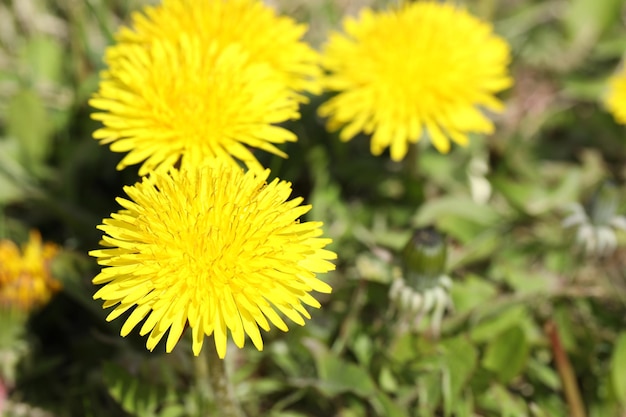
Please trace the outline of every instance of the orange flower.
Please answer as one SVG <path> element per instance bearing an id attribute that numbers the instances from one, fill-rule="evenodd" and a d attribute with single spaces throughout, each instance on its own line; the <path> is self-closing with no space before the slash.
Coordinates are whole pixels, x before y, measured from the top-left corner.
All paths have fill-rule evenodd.
<path id="1" fill-rule="evenodd" d="M 22 253 L 14 242 L 9 240 L 0 240 L 0 307 L 7 308 L 14 308 L 27 312 L 37 307 L 44 305 L 49 301 L 53 294 L 60 290 L 61 284 L 50 274 L 50 262 L 59 251 L 58 246 L 52 243 L 42 243 L 41 234 L 33 229 L 30 233 L 29 241 L 23 246 Z"/>

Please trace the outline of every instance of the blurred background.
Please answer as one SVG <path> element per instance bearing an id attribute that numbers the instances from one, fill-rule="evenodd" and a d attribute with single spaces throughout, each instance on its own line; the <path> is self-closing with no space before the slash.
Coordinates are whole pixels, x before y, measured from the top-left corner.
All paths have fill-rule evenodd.
<path id="1" fill-rule="evenodd" d="M 624 211 L 626 169 L 626 132 L 603 107 L 608 78 L 618 69 L 626 49 L 626 2 L 619 0 L 471 0 L 458 2 L 479 18 L 493 22 L 496 32 L 510 43 L 513 53 L 511 72 L 516 84 L 501 96 L 507 107 L 491 137 L 472 137 L 470 146 L 442 155 L 426 145 L 402 164 L 370 154 L 368 137 L 342 143 L 327 131 L 315 111 L 324 97 L 314 97 L 302 110 L 302 120 L 286 124 L 300 139 L 285 147 L 289 160 L 258 153 L 259 160 L 276 176 L 294 183 L 294 194 L 314 206 L 307 219 L 322 221 L 338 255 L 337 270 L 323 277 L 334 287 L 306 327 L 264 334 L 266 349 L 258 353 L 249 342 L 243 350 L 228 349 L 237 393 L 248 416 L 294 417 L 315 416 L 571 416 L 626 417 L 626 234 L 613 226 Z M 186 338 L 168 355 L 161 344 L 150 354 L 136 333 L 120 338 L 121 320 L 107 323 L 100 302 L 92 299 L 98 266 L 86 253 L 98 247 L 100 221 L 119 208 L 114 198 L 137 179 L 135 170 L 115 171 L 123 155 L 111 152 L 90 137 L 99 124 L 91 119 L 87 99 L 96 91 L 104 51 L 118 27 L 147 2 L 112 0 L 0 0 L 0 238 L 22 246 L 32 240 L 31 230 L 39 231 L 43 241 L 57 245 L 45 272 L 61 284 L 33 308 L 11 309 L 9 297 L 0 304 L 0 415 L 11 416 L 183 416 L 216 415 L 200 364 L 192 355 Z M 407 315 L 388 293 L 401 265 L 400 253 L 415 228 L 433 224 L 446 238 L 448 249 L 444 295 L 452 300 L 439 327 L 433 327 L 429 308 L 419 317 Z M 274 0 L 267 3 L 311 27 L 306 39 L 318 48 L 345 15 L 353 15 L 364 6 L 382 8 L 397 2 L 332 0 Z M 604 250 L 593 231 L 603 227 L 609 231 Z M 8 270 L 12 258 L 0 250 L 0 269 Z"/>

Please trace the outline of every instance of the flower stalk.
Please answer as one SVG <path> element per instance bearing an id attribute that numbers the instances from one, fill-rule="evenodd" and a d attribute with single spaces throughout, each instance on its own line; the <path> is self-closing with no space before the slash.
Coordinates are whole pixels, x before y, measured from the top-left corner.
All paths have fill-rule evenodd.
<path id="1" fill-rule="evenodd" d="M 557 326 L 553 321 L 547 322 L 544 329 L 549 339 L 553 351 L 555 364 L 562 383 L 565 397 L 569 408 L 570 416 L 575 417 L 586 417 L 585 409 L 580 391 L 576 380 L 576 376 L 566 351 L 563 347 L 559 336 Z"/>
<path id="2" fill-rule="evenodd" d="M 233 386 L 231 382 L 225 360 L 221 359 L 218 354 L 213 340 L 210 340 L 207 344 L 206 353 L 208 368 L 208 376 L 213 395 L 216 410 L 218 410 L 221 417 L 246 417 L 235 395 Z M 214 339 L 211 335 L 209 339 Z"/>

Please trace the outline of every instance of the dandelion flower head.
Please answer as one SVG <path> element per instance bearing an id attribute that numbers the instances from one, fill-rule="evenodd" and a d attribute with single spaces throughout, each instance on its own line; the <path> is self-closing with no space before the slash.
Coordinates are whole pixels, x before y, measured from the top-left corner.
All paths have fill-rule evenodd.
<path id="1" fill-rule="evenodd" d="M 106 248 L 90 252 L 104 268 L 92 281 L 97 285 L 104 284 L 93 297 L 104 300 L 104 308 L 115 307 L 106 319 L 110 321 L 132 309 L 121 330 L 122 337 L 143 321 L 139 334 L 148 335 L 146 347 L 152 351 L 168 330 L 166 351 L 171 352 L 188 324 L 192 331 L 192 349 L 196 356 L 201 351 L 204 336 L 213 334 L 218 355 L 225 357 L 228 330 L 237 346 L 243 347 L 246 333 L 258 350 L 264 348 L 259 328 L 269 331 L 271 323 L 285 332 L 289 329 L 279 313 L 302 326 L 310 316 L 304 306 L 321 307 L 310 291 L 331 292 L 330 286 L 317 278 L 315 273 L 325 273 L 335 268 L 329 260 L 336 258 L 334 253 L 324 249 L 331 239 L 321 238 L 321 222 L 299 222 L 299 218 L 311 209 L 309 205 L 300 205 L 302 198 L 289 199 L 291 184 L 276 179 L 267 184 L 269 169 L 260 173 L 218 164 L 154 172 L 140 182 L 124 189 L 130 199 L 117 199 L 124 208 L 105 220 L 99 228 L 105 232 L 102 243 Z"/>
<path id="2" fill-rule="evenodd" d="M 22 251 L 13 241 L 5 239 L 0 240 L 0 307 L 14 309 L 27 312 L 37 307 L 44 305 L 51 299 L 52 295 L 61 289 L 61 284 L 50 273 L 50 263 L 59 251 L 58 245 L 50 243 L 43 243 L 39 231 L 30 231 L 29 241 L 23 246 Z"/>
<path id="3" fill-rule="evenodd" d="M 128 152 L 118 165 L 118 169 L 143 162 L 139 170 L 140 176 L 160 167 L 168 168 L 178 162 L 196 164 L 212 159 L 227 160 L 236 166 L 240 160 L 250 169 L 263 170 L 250 148 L 263 150 L 280 156 L 287 157 L 276 145 L 297 139 L 293 133 L 274 124 L 299 117 L 297 89 L 313 88 L 308 81 L 315 71 L 316 54 L 299 39 L 305 28 L 284 17 L 279 17 L 259 1 L 247 0 L 171 0 L 160 6 L 145 8 L 145 14 L 136 13 L 133 18 L 133 28 L 122 28 L 117 35 L 117 43 L 107 50 L 105 58 L 107 68 L 102 74 L 99 89 L 89 103 L 98 111 L 91 116 L 105 125 L 94 132 L 94 138 L 117 152 Z"/>
<path id="4" fill-rule="evenodd" d="M 392 160 L 404 159 L 409 143 L 417 142 L 426 131 L 434 147 L 444 154 L 450 150 L 450 139 L 461 145 L 467 145 L 469 133 L 492 133 L 493 122 L 481 112 L 481 108 L 500 112 L 504 105 L 493 95 L 513 84 L 507 69 L 510 59 L 510 50 L 506 41 L 495 35 L 490 24 L 482 22 L 455 5 L 430 1 L 410 3 L 398 9 L 376 12 L 366 8 L 355 18 L 346 18 L 343 24 L 344 33 L 332 33 L 324 48 L 322 63 L 329 73 L 324 82 L 327 89 L 338 93 L 319 108 L 320 115 L 327 117 L 330 130 L 341 129 L 340 138 L 347 142 L 361 132 L 371 135 L 371 152 L 378 156 L 389 146 Z"/>
<path id="5" fill-rule="evenodd" d="M 266 63 L 274 70 L 288 87 L 295 92 L 307 91 L 313 93 L 319 93 L 320 88 L 318 79 L 321 73 L 318 53 L 302 40 L 307 30 L 307 25 L 298 23 L 290 17 L 278 14 L 260 0 L 164 0 L 162 5 L 154 7 L 145 7 L 145 14 L 137 13 L 133 14 L 133 28 L 124 27 L 118 32 L 116 40 L 121 44 L 131 43 L 144 45 L 159 39 L 176 39 L 182 34 L 198 36 L 204 45 L 214 40 L 223 45 L 238 44 L 249 54 L 253 62 Z"/>
<path id="6" fill-rule="evenodd" d="M 621 124 L 626 124 L 626 67 L 622 67 L 618 72 L 609 79 L 608 86 L 608 93 L 605 100 L 605 105 L 608 110 L 614 117 L 617 122 Z"/>

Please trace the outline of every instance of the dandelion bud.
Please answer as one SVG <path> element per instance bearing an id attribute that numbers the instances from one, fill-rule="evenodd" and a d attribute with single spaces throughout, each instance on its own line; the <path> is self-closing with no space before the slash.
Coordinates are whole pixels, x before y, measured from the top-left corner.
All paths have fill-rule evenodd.
<path id="1" fill-rule="evenodd" d="M 447 248 L 444 236 L 433 227 L 431 226 L 416 230 L 401 252 L 402 277 L 397 277 L 393 282 L 390 289 L 389 296 L 400 314 L 400 320 L 409 323 L 408 328 L 416 329 L 424 316 L 430 316 L 432 333 L 438 336 L 444 312 L 451 304 L 449 292 L 452 282 L 445 272 L 447 253 Z"/>
<path id="2" fill-rule="evenodd" d="M 428 282 L 436 279 L 444 273 L 447 254 L 447 248 L 444 240 L 444 236 L 437 231 L 434 227 L 430 226 L 416 230 L 411 238 L 407 243 L 402 252 L 402 266 L 404 278 L 411 287 L 418 289 L 429 287 Z"/>
<path id="3" fill-rule="evenodd" d="M 578 203 L 569 204 L 568 208 L 570 215 L 562 221 L 563 228 L 576 227 L 576 244 L 583 249 L 586 254 L 599 256 L 608 255 L 614 251 L 617 246 L 616 230 L 626 230 L 626 217 L 617 214 L 619 203 L 619 191 L 616 185 L 610 181 L 606 181 L 599 186 L 589 204 L 584 206 Z"/>
<path id="4" fill-rule="evenodd" d="M 616 215 L 619 201 L 618 189 L 614 182 L 609 181 L 605 181 L 597 189 L 590 203 L 589 211 L 592 223 L 598 225 L 610 223 L 611 219 Z"/>

